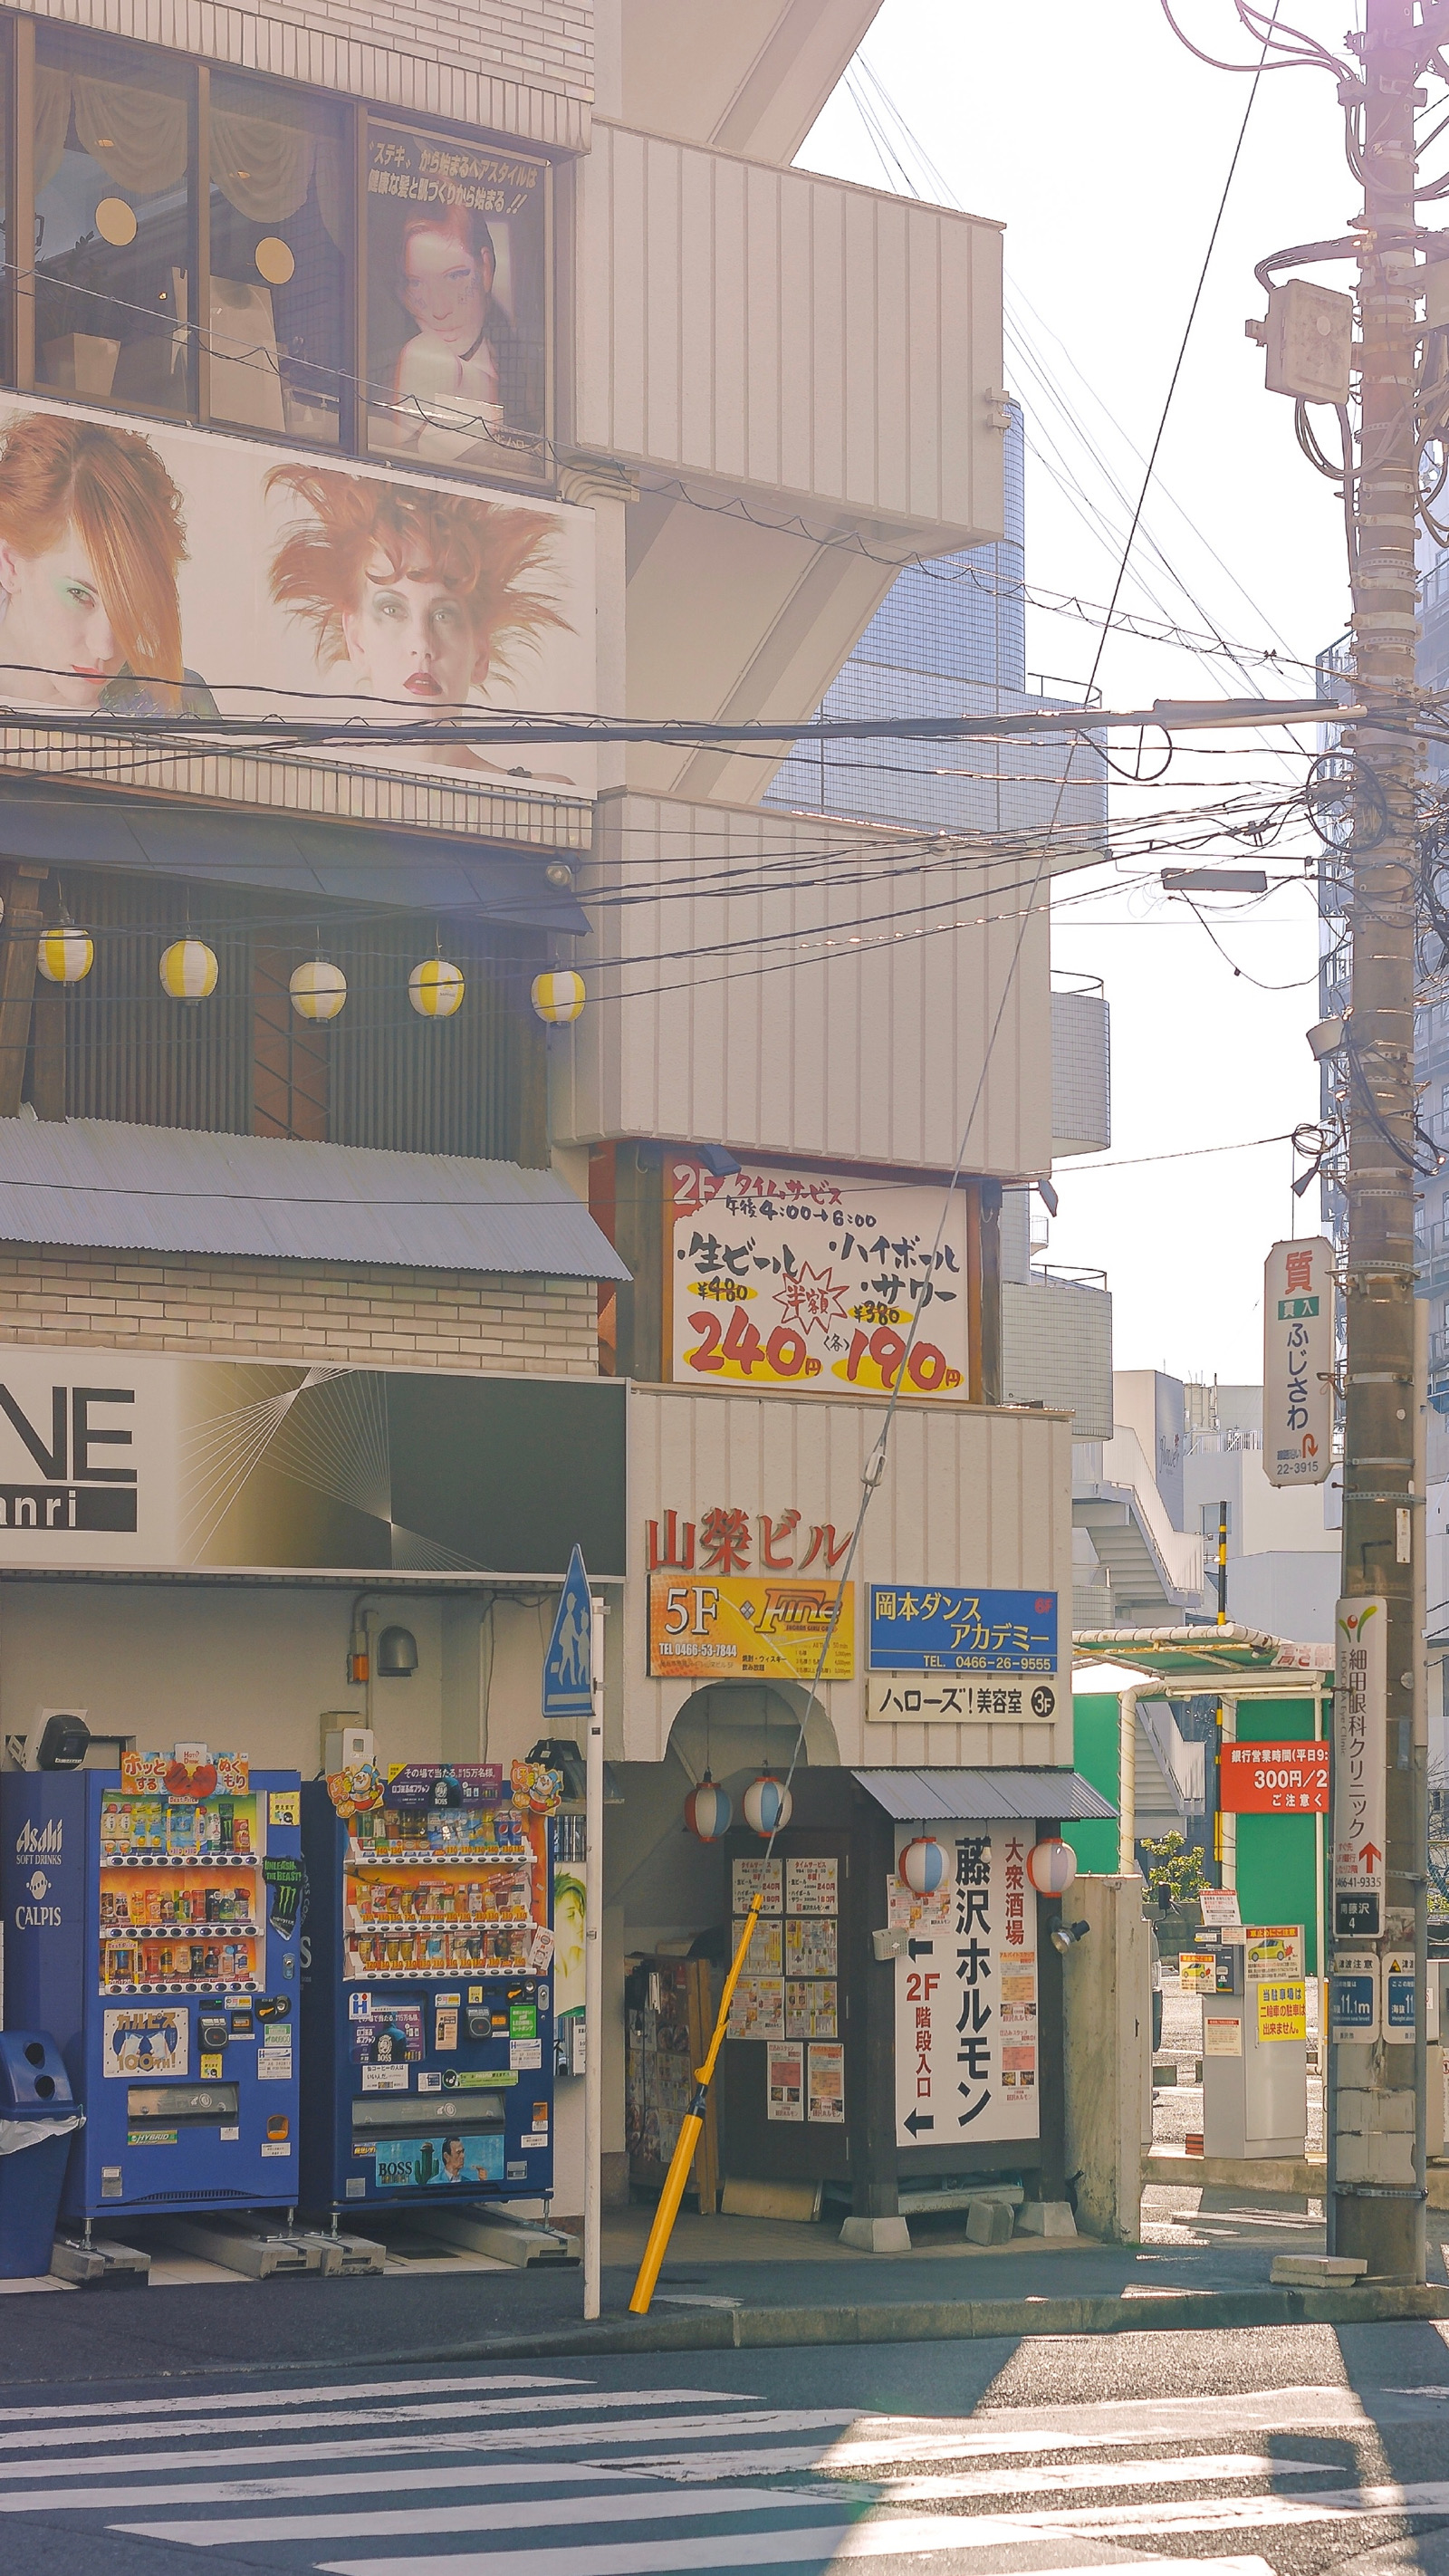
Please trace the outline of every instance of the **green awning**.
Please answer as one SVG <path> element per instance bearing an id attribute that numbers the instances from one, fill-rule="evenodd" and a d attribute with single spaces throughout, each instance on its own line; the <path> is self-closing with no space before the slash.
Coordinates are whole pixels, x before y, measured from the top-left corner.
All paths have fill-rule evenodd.
<path id="1" fill-rule="evenodd" d="M 1074 1667 L 1120 1664 L 1152 1677 L 1204 1692 L 1251 1689 L 1255 1695 L 1290 1697 L 1333 1685 L 1334 1652 L 1331 1643 L 1304 1645 L 1232 1623 L 1225 1625 L 1073 1632 Z"/>

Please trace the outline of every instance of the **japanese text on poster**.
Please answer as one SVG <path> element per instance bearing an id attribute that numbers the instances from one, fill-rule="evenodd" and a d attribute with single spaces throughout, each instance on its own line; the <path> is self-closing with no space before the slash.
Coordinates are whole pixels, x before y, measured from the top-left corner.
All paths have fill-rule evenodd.
<path id="1" fill-rule="evenodd" d="M 895 1584 L 868 1587 L 868 1660 L 871 1671 L 941 1675 L 1055 1675 L 1058 1655 L 1058 1606 L 1056 1593 Z"/>
<path id="2" fill-rule="evenodd" d="M 854 1584 L 764 1576 L 728 1576 L 713 1580 L 679 1581 L 665 1569 L 649 1576 L 649 1673 L 655 1677 L 696 1677 L 714 1680 L 791 1678 L 814 1681 L 827 1634 L 831 1637 L 821 1677 L 830 1682 L 854 1677 Z"/>
<path id="3" fill-rule="evenodd" d="M 805 2118 L 804 2049 L 798 2042 L 776 2042 L 768 2043 L 766 2059 L 766 2115 L 768 2120 L 803 2123 Z"/>
<path id="4" fill-rule="evenodd" d="M 816 2041 L 808 2045 L 808 2120 L 815 2123 L 843 2126 L 845 2116 L 844 2099 L 844 2049 L 841 2043 Z"/>
<path id="5" fill-rule="evenodd" d="M 1333 1822 L 1334 1934 L 1342 1939 L 1371 1938 L 1382 1934 L 1386 1827 L 1387 1603 L 1382 1596 L 1340 1600 L 1335 1621 L 1337 1656 L 1334 1701 L 1335 1780 Z"/>
<path id="6" fill-rule="evenodd" d="M 674 1210 L 672 1277 L 674 1379 L 686 1383 L 733 1381 L 833 1394 L 843 1385 L 872 1394 L 889 1393 L 903 1373 L 907 1396 L 965 1396 L 968 1372 L 966 1198 L 955 1192 L 943 1230 L 939 1191 L 756 1163 L 721 1179 L 682 1159 L 670 1166 Z M 918 1310 L 923 1320 L 907 1353 L 911 1323 Z"/>
<path id="7" fill-rule="evenodd" d="M 947 1876 L 914 1935 L 911 1955 L 895 1961 L 896 2111 L 898 2145 L 945 2145 L 962 2138 L 985 2140 L 1035 2138 L 1039 2131 L 1037 2076 L 1037 1900 L 1025 1873 L 1030 1832 L 960 1820 L 932 1828 L 948 1860 Z M 909 1826 L 896 1828 L 897 1855 L 914 1836 Z"/>
<path id="8" fill-rule="evenodd" d="M 1332 1462 L 1334 1338 L 1334 1255 L 1332 1243 L 1321 1238 L 1279 1242 L 1270 1249 L 1265 1262 L 1263 1310 L 1264 1319 L 1263 1470 L 1271 1486 L 1324 1482 Z"/>

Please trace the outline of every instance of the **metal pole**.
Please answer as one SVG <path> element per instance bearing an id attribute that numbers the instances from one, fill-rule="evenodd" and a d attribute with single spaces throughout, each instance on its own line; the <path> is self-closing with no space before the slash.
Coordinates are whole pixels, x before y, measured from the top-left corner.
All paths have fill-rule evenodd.
<path id="1" fill-rule="evenodd" d="M 583 2315 L 587 2322 L 600 2316 L 603 2079 L 603 1986 L 602 1967 L 604 1778 L 604 1603 L 598 1596 L 591 1596 L 591 1708 L 586 1745 L 585 1846 L 585 2133 Z"/>
<path id="2" fill-rule="evenodd" d="M 1371 713 L 1346 736 L 1356 763 L 1378 783 L 1372 804 L 1386 819 L 1381 837 L 1351 850 L 1351 1009 L 1346 1036 L 1348 1170 L 1347 1322 L 1342 1590 L 1346 1599 L 1382 1594 L 1387 1605 L 1385 1932 L 1416 1919 L 1423 1865 L 1416 1846 L 1413 1676 L 1419 1650 L 1413 1622 L 1413 1557 L 1423 1535 L 1414 1484 L 1415 1376 L 1413 1194 L 1413 1093 L 1416 800 L 1423 752 L 1403 721 L 1416 707 L 1416 306 L 1421 287 L 1413 253 L 1416 84 L 1438 41 L 1414 22 L 1414 0 L 1368 0 L 1364 35 L 1350 40 L 1362 67 L 1365 197 L 1358 266 L 1362 410 L 1352 575 L 1355 688 Z M 1391 2046 L 1377 2051 L 1367 2108 L 1368 2179 L 1337 2185 L 1336 2250 L 1365 2257 L 1369 2276 L 1424 2280 L 1423 2201 L 1398 2162 L 1397 2096 L 1414 2084 L 1417 2050 Z M 1375 710 L 1404 729 L 1381 730 Z"/>
<path id="3" fill-rule="evenodd" d="M 1217 1560 L 1216 1586 L 1217 1590 L 1216 1624 L 1222 1626 L 1228 1623 L 1228 1552 L 1227 1547 L 1229 1506 L 1227 1500 L 1220 1500 L 1218 1515 Z"/>
<path id="4" fill-rule="evenodd" d="M 1237 1891 L 1237 1855 L 1236 1842 L 1238 1819 L 1236 1811 L 1230 1811 L 1222 1806 L 1220 1793 L 1220 1878 L 1223 1889 Z M 1236 1698 L 1224 1697 L 1219 1701 L 1221 1746 L 1230 1745 L 1236 1741 L 1237 1714 L 1238 1704 Z"/>
<path id="5" fill-rule="evenodd" d="M 1130 1878 L 1136 1868 L 1136 1733 L 1138 1688 L 1129 1687 L 1119 1693 L 1119 1875 Z"/>

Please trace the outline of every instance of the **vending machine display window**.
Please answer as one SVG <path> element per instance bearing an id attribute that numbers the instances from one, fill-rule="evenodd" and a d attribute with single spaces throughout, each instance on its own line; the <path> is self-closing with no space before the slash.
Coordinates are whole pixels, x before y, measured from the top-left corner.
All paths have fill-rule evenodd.
<path id="1" fill-rule="evenodd" d="M 261 1983 L 258 1947 L 264 1922 L 263 1847 L 265 1836 L 255 1792 L 182 1801 L 118 1790 L 103 1797 L 100 1822 L 99 1934 L 101 1991 L 105 1994 L 251 1992 Z"/>

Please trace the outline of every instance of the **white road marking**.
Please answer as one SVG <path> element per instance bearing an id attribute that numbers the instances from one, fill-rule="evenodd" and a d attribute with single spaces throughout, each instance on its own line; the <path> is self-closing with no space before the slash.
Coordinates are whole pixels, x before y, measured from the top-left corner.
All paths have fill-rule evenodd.
<path id="1" fill-rule="evenodd" d="M 711 2400 L 733 2404 L 735 2392 L 653 2389 L 607 2393 L 581 2385 L 565 2395 L 465 2399 L 439 2405 L 424 2400 L 345 2413 L 253 2414 L 237 2411 L 204 2418 L 183 2428 L 188 2435 L 214 2435 L 228 2431 L 242 2437 L 257 2432 L 357 2424 L 378 2426 L 416 2424 L 420 2419 L 442 2422 L 486 2414 L 491 2422 L 499 2417 L 644 2405 L 681 2406 Z M 73 2427 L 11 2435 L 6 2443 L 8 2451 L 59 2448 L 95 2438 L 93 2433 Z M 148 2412 L 145 2420 L 122 2427 L 128 2440 L 178 2436 L 177 2424 L 152 2421 Z M 848 2410 L 837 2410 L 827 2418 L 832 2424 L 850 2420 Z"/>
<path id="2" fill-rule="evenodd" d="M 148 2487 L 122 2485 L 90 2492 L 79 2500 L 69 2485 L 0 2498 L 0 2514 L 63 2510 L 80 2502 L 89 2510 L 194 2504 L 201 2495 L 209 2505 L 274 2502 L 338 2495 L 433 2493 L 440 2487 L 600 2485 L 604 2493 L 626 2481 L 663 2477 L 679 2484 L 678 2461 L 644 2456 L 627 2464 L 494 2462 L 480 2468 L 361 2471 L 268 2478 L 253 2477 Z M 865 2501 L 883 2493 L 890 2501 L 1171 2485 L 1287 2475 L 1323 2476 L 1325 2463 L 1240 2454 L 1177 2457 L 1166 2461 L 1097 2463 L 1079 2468 L 1007 2470 L 909 2480 L 884 2477 L 859 2483 L 859 2493 Z M 685 2465 L 700 2483 L 818 2470 L 818 2450 L 799 2449 L 713 2453 Z M 837 2482 L 825 2492 L 851 2494 Z"/>
<path id="3" fill-rule="evenodd" d="M 595 2383 L 556 2375 L 547 2377 L 510 2373 L 419 2380 L 416 2374 L 408 2380 L 246 2391 L 244 2402 L 249 2406 L 293 2406 L 311 2403 L 418 2396 L 420 2389 L 443 2395 L 465 2392 L 547 2390 L 577 2388 L 586 2396 L 593 2393 Z M 115 2419 L 125 2406 L 138 2401 L 122 2396 L 110 2401 L 0 2409 L 0 2426 L 33 2421 L 58 2422 L 63 2418 Z M 140 2411 L 149 2416 L 205 2411 L 225 2401 L 225 2390 L 212 2390 L 203 2395 L 179 2396 L 140 2401 Z"/>
<path id="4" fill-rule="evenodd" d="M 1163 2498 L 1135 2505 L 970 2516 L 896 2518 L 869 2514 L 870 2498 L 862 2495 L 863 2516 L 844 2527 L 853 2532 L 950 2524 L 960 2535 L 953 2545 L 967 2549 L 1013 2546 L 1065 2532 L 1076 2538 L 1119 2538 L 1137 2529 L 1197 2536 L 1221 2531 L 1297 2527 L 1357 2517 L 1443 2512 L 1449 2504 L 1449 2481 L 1334 2490 L 1305 2498 L 1260 2494 L 1189 2501 Z M 578 2499 L 536 2498 L 526 2501 L 350 2513 L 114 2524 L 115 2530 L 197 2547 L 274 2540 L 375 2540 L 433 2534 L 554 2528 L 577 2515 Z M 818 2486 L 807 2490 L 719 2488 L 599 2495 L 589 2498 L 588 2519 L 592 2525 L 749 2512 L 796 2510 L 841 2496 Z"/>
<path id="5" fill-rule="evenodd" d="M 820 2560 L 832 2565 L 879 2556 L 930 2556 L 969 2545 L 975 2525 L 970 2519 L 910 2517 L 893 2522 L 635 2544 L 537 2549 L 440 2557 L 434 2555 L 321 2563 L 319 2576 L 440 2576 L 440 2568 L 449 2576 L 674 2576 L 681 2570 L 771 2566 Z M 1211 2560 L 1135 2556 L 1115 2562 L 1124 2576 L 1206 2576 L 1263 2576 L 1275 2574 L 1262 2556 L 1215 2557 Z M 1105 2564 L 1101 2559 L 1074 2568 L 1059 2564 L 1051 2576 L 1100 2576 Z M 1037 2536 L 1027 2527 L 1012 2527 L 1006 2546 L 1025 2545 Z"/>

